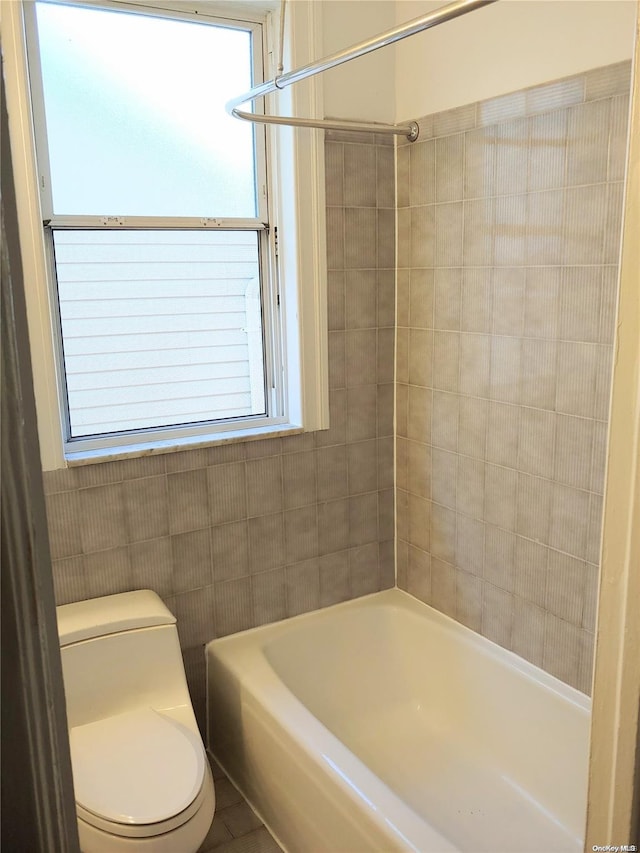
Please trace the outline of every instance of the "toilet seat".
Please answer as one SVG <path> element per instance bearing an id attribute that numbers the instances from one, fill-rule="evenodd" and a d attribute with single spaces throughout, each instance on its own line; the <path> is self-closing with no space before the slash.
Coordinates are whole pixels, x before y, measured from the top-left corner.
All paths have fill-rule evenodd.
<path id="1" fill-rule="evenodd" d="M 200 807 L 205 794 L 206 757 L 199 736 L 175 720 L 150 708 L 143 708 L 70 729 L 70 741 L 77 811 L 80 818 L 106 832 L 129 837 L 142 837 L 156 835 L 173 829 L 190 819 Z"/>

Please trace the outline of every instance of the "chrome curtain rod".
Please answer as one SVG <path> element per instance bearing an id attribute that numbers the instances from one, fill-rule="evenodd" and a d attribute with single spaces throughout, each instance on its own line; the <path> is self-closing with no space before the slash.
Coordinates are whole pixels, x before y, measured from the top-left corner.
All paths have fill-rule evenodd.
<path id="1" fill-rule="evenodd" d="M 497 0 L 456 0 L 454 2 L 399 26 L 314 62 L 280 75 L 271 80 L 256 86 L 226 103 L 226 110 L 233 117 L 259 123 L 339 130 L 367 132 L 404 136 L 410 141 L 416 141 L 419 132 L 418 124 L 414 121 L 405 125 L 394 125 L 372 122 L 359 122 L 347 120 L 309 119 L 292 117 L 263 115 L 241 110 L 237 108 L 248 101 L 267 95 L 354 59 L 490 4 Z"/>

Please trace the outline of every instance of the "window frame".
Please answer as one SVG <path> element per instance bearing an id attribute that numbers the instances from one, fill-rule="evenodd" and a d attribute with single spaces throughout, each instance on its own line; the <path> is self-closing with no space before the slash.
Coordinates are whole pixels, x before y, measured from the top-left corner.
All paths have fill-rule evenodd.
<path id="1" fill-rule="evenodd" d="M 289 422 L 286 401 L 279 283 L 277 240 L 278 230 L 276 212 L 270 202 L 272 181 L 267 129 L 261 125 L 252 125 L 255 172 L 257 217 L 253 218 L 62 215 L 54 213 L 42 73 L 40 62 L 35 2 L 26 14 L 27 46 L 33 109 L 39 184 L 41 195 L 50 302 L 53 322 L 53 339 L 57 383 L 62 419 L 63 452 L 68 459 L 95 451 L 112 451 L 133 446 L 154 448 L 168 443 L 189 440 L 224 438 L 225 434 L 281 427 Z M 138 230 L 231 231 L 253 231 L 257 236 L 259 256 L 265 403 L 266 413 L 204 420 L 182 425 L 152 427 L 99 433 L 91 436 L 72 436 L 54 243 L 54 233 L 58 230 L 134 231 Z M 152 7 L 116 0 L 63 0 L 64 5 L 108 10 L 242 30 L 251 34 L 252 79 L 256 84 L 266 79 L 265 57 L 267 53 L 266 21 L 193 11 Z"/>
<path id="2" fill-rule="evenodd" d="M 152 448 L 133 445 L 114 450 L 65 455 L 63 451 L 60 401 L 57 386 L 42 217 L 36 166 L 32 104 L 26 53 L 25 10 L 31 0 L 19 0 L 3 8 L 3 53 L 9 130 L 8 137 L 12 152 L 24 276 L 30 284 L 26 291 L 27 313 L 42 468 L 46 471 L 116 459 L 217 445 L 235 440 L 244 441 L 329 428 L 326 223 L 325 218 L 324 134 L 316 129 L 293 133 L 289 127 L 268 127 L 272 156 L 272 184 L 270 191 L 280 222 L 279 249 L 283 362 L 287 368 L 283 390 L 287 403 L 289 421 L 279 426 L 233 432 L 222 435 L 163 442 Z M 324 16 L 322 4 L 302 0 L 289 6 L 285 20 L 285 68 L 299 67 L 314 61 L 323 51 L 322 25 Z M 324 117 L 322 76 L 317 76 L 266 99 L 269 113 Z M 243 0 L 241 9 L 245 20 L 265 19 L 268 45 L 280 44 L 280 0 Z M 238 9 L 237 0 L 189 0 L 190 9 L 203 13 L 221 11 L 223 16 Z M 135 0 L 136 6 L 172 9 L 172 0 Z M 268 76 L 275 76 L 276 48 L 266 54 Z"/>

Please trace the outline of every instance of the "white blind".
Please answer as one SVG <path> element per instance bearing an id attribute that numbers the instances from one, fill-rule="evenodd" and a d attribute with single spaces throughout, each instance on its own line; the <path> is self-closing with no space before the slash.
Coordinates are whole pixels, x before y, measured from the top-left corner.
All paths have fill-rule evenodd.
<path id="1" fill-rule="evenodd" d="M 58 230 L 54 234 L 60 310 L 72 438 L 104 433 L 185 424 L 265 413 L 263 349 L 261 339 L 256 342 L 256 329 L 261 329 L 258 236 L 254 231 L 112 231 Z"/>

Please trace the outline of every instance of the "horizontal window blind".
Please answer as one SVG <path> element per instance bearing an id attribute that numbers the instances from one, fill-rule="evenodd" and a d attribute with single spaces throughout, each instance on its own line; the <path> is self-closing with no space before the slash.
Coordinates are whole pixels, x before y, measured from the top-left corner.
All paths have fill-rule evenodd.
<path id="1" fill-rule="evenodd" d="M 265 414 L 263 339 L 259 279 L 259 243 L 256 231 L 184 231 L 56 230 L 53 236 L 71 432 L 72 438 L 160 426 L 171 426 Z"/>

